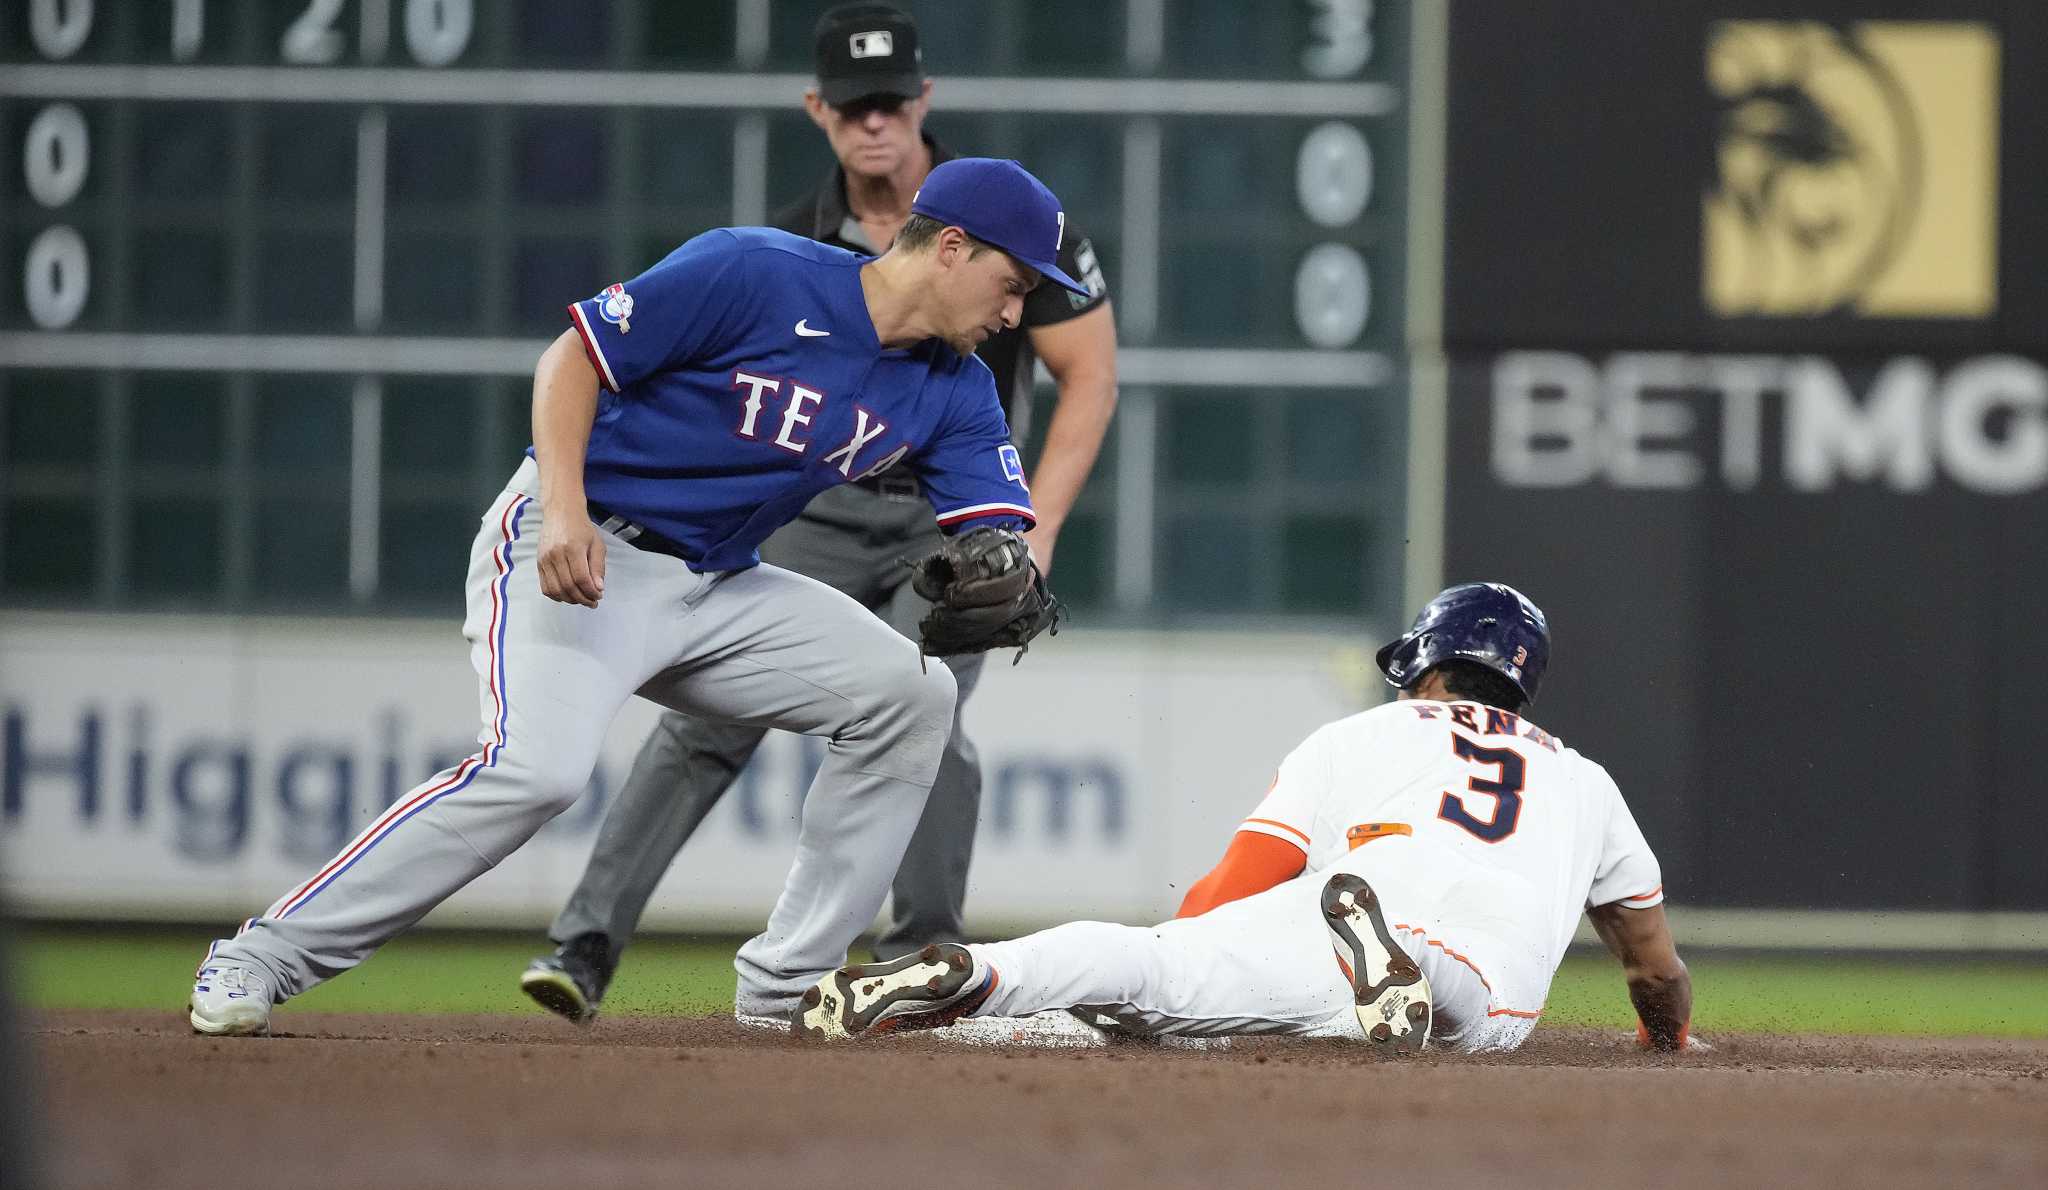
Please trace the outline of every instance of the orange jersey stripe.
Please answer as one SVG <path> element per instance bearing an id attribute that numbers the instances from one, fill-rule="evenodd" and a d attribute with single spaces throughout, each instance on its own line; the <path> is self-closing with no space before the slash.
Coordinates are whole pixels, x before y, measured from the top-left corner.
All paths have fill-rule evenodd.
<path id="1" fill-rule="evenodd" d="M 1392 928 L 1409 932 L 1423 938 L 1428 946 L 1435 947 L 1465 966 L 1475 974 L 1491 996 L 1494 991 L 1483 973 L 1466 957 L 1437 940 L 1430 938 L 1423 929 L 1402 923 L 1390 923 Z M 1533 1011 L 1489 1008 L 1488 1017 L 1509 1016 L 1533 1020 L 1539 1018 L 1541 1010 Z"/>
<path id="2" fill-rule="evenodd" d="M 1302 847 L 1306 850 L 1310 843 L 1309 836 L 1304 832 L 1290 825 L 1273 820 L 1257 818 L 1247 818 L 1245 824 L 1256 824 L 1274 827 L 1287 832 L 1299 839 Z"/>
<path id="3" fill-rule="evenodd" d="M 1663 887 L 1661 884 L 1647 893 L 1622 898 L 1626 901 L 1641 901 L 1653 898 L 1663 892 Z"/>

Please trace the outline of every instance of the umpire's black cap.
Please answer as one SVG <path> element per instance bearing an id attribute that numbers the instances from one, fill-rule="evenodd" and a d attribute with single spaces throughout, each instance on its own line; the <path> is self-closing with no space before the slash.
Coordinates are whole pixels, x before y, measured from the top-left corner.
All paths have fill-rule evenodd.
<path id="1" fill-rule="evenodd" d="M 889 94 L 911 99 L 921 96 L 924 79 L 916 25 L 907 13 L 886 4 L 858 3 L 836 6 L 821 17 L 814 32 L 816 69 L 820 97 L 829 105 L 840 105 L 873 94 Z"/>

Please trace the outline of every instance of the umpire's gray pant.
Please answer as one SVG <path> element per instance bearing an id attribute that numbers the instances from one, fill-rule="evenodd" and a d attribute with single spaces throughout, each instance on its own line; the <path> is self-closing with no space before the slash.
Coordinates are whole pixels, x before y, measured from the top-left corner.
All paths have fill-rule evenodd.
<path id="1" fill-rule="evenodd" d="M 679 850 L 733 783 L 766 734 L 760 727 L 715 723 L 676 713 L 664 714 L 638 754 L 626 781 L 610 807 L 581 880 L 548 933 L 557 944 L 591 931 L 607 935 L 615 962 L 634 934 L 648 901 Z M 913 637 L 929 605 L 912 590 L 905 561 L 936 549 L 941 535 L 923 496 L 884 496 L 863 488 L 843 485 L 818 495 L 800 518 L 771 537 L 762 550 L 764 561 L 824 582 L 862 603 L 905 636 Z M 929 800 L 893 882 L 891 922 L 873 948 L 884 959 L 911 952 L 930 942 L 960 940 L 967 883 L 983 786 L 978 754 L 957 716 L 979 679 L 984 654 L 947 658 L 959 691 L 953 726 Z"/>

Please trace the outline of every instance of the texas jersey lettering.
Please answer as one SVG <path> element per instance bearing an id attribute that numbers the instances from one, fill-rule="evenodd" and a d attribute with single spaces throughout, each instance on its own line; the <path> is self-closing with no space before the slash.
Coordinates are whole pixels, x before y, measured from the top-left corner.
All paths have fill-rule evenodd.
<path id="1" fill-rule="evenodd" d="M 865 257 L 772 229 L 719 229 L 692 239 L 645 273 L 569 308 L 603 387 L 588 450 L 585 485 L 591 502 L 681 544 L 693 570 L 731 570 L 755 565 L 759 543 L 828 487 L 881 474 L 901 461 L 919 477 L 941 525 L 951 529 L 982 521 L 1014 527 L 1035 520 L 988 367 L 972 356 L 960 357 L 935 338 L 904 350 L 880 347 L 858 275 Z"/>

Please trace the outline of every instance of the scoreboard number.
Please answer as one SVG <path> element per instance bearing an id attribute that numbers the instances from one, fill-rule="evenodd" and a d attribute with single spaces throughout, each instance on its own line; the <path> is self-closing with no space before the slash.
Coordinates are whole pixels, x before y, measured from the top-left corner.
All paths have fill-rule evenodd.
<path id="1" fill-rule="evenodd" d="M 62 60 L 70 57 L 84 45 L 90 33 L 93 17 L 92 0 L 32 0 L 30 11 L 30 26 L 31 36 L 39 53 L 50 60 Z"/>
<path id="2" fill-rule="evenodd" d="M 30 197 L 44 209 L 59 210 L 75 200 L 85 184 L 90 160 L 88 126 L 82 111 L 69 103 L 56 103 L 43 108 L 32 120 L 23 139 L 22 170 Z M 61 223 L 44 228 L 29 245 L 23 261 L 23 292 L 29 316 L 38 327 L 51 330 L 69 327 L 83 311 L 89 291 L 90 259 L 85 239 L 73 226 Z M 33 0 L 30 9 L 30 35 L 39 53 L 50 60 L 63 60 L 75 54 L 90 36 L 93 20 L 92 0 Z"/>
<path id="3" fill-rule="evenodd" d="M 406 43 L 414 59 L 422 65 L 437 67 L 454 63 L 467 48 L 474 24 L 474 0 L 406 0 L 403 22 Z M 312 0 L 282 36 L 279 53 L 287 62 L 306 65 L 331 65 L 340 59 L 345 49 L 345 36 L 334 27 L 345 9 L 346 0 Z"/>

